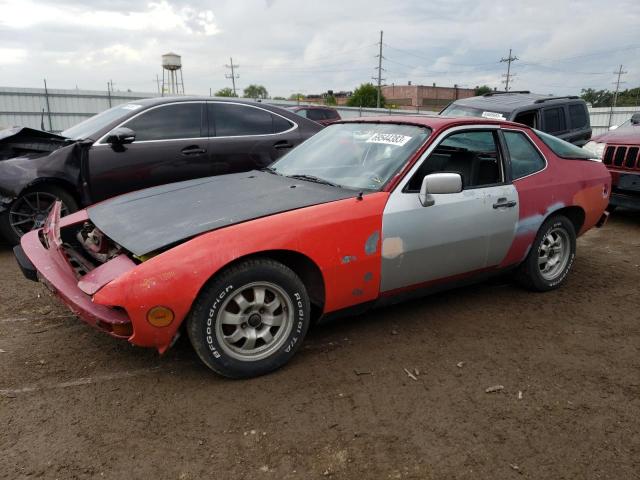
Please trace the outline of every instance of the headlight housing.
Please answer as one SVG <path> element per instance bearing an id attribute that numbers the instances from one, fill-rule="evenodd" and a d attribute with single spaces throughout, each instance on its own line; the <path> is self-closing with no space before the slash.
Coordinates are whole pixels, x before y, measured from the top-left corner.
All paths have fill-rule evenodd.
<path id="1" fill-rule="evenodd" d="M 602 161 L 603 156 L 606 145 L 606 143 L 601 143 L 593 141 L 589 141 L 589 142 L 582 147 L 582 148 L 595 156 L 598 160 Z"/>

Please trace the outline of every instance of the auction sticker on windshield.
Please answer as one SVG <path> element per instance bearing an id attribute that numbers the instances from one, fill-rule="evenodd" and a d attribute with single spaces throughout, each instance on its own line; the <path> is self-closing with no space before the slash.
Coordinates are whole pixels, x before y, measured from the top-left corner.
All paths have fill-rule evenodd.
<path id="1" fill-rule="evenodd" d="M 392 145 L 397 146 L 404 146 L 412 137 L 400 134 L 380 133 L 376 133 L 367 140 L 367 143 L 376 143 Z"/>
<path id="2" fill-rule="evenodd" d="M 500 120 L 505 120 L 504 114 L 496 112 L 485 111 L 482 113 L 482 117 L 485 118 Z"/>

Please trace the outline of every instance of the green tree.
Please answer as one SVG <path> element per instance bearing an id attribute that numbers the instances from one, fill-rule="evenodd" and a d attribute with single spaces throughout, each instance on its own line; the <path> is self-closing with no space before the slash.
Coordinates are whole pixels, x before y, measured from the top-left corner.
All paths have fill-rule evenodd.
<path id="1" fill-rule="evenodd" d="M 289 100 L 300 101 L 304 100 L 305 97 L 304 94 L 300 93 L 294 93 L 289 96 Z"/>
<path id="2" fill-rule="evenodd" d="M 376 108 L 377 104 L 377 96 L 378 94 L 377 87 L 370 83 L 364 83 L 359 86 L 348 99 L 347 106 Z M 386 102 L 382 93 L 380 96 L 380 103 L 381 107 L 384 107 Z"/>
<path id="3" fill-rule="evenodd" d="M 237 97 L 237 95 L 233 92 L 232 88 L 227 87 L 221 89 L 216 92 L 215 91 L 215 96 L 222 97 Z"/>
<path id="4" fill-rule="evenodd" d="M 591 88 L 581 89 L 581 98 L 594 107 L 607 107 L 612 105 L 613 99 L 613 93 L 606 89 L 600 90 L 596 90 Z"/>
<path id="5" fill-rule="evenodd" d="M 273 97 L 273 100 L 286 100 L 286 98 L 281 96 L 277 96 Z"/>
<path id="6" fill-rule="evenodd" d="M 493 89 L 489 86 L 485 84 L 485 85 L 475 87 L 475 94 L 476 96 L 480 96 L 493 91 Z"/>
<path id="7" fill-rule="evenodd" d="M 327 95 L 324 99 L 325 106 L 326 105 L 333 106 L 337 105 L 337 101 L 335 96 L 333 95 Z"/>
<path id="8" fill-rule="evenodd" d="M 268 98 L 268 92 L 265 87 L 261 85 L 252 84 L 245 88 L 242 95 L 246 98 L 260 99 L 264 99 Z"/>

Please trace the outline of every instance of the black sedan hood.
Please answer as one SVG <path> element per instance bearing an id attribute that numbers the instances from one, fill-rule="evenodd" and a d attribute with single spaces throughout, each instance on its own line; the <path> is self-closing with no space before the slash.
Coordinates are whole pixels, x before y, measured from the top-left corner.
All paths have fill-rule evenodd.
<path id="1" fill-rule="evenodd" d="M 197 179 L 155 187 L 123 195 L 88 208 L 88 215 L 93 224 L 114 241 L 137 256 L 141 256 L 188 239 L 202 233 L 246 221 L 304 207 L 355 197 L 358 193 L 351 190 L 294 179 L 260 171 L 248 172 Z"/>
<path id="2" fill-rule="evenodd" d="M 0 131 L 0 160 L 4 160 L 34 153 L 49 153 L 69 143 L 70 140 L 62 136 L 26 127 L 15 127 Z"/>

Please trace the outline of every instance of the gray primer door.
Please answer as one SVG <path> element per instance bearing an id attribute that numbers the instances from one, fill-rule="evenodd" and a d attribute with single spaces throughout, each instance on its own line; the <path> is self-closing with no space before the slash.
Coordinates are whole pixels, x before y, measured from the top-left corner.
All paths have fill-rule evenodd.
<path id="1" fill-rule="evenodd" d="M 436 204 L 428 207 L 421 206 L 417 193 L 402 192 L 404 185 L 419 166 L 420 161 L 391 195 L 383 213 L 382 270 L 381 291 L 388 291 L 471 272 L 499 264 L 505 257 L 513 241 L 518 217 L 518 193 L 512 184 L 474 188 L 453 194 L 433 195 Z M 501 207 L 494 208 L 494 204 L 510 203 L 516 202 L 515 206 L 509 208 Z"/>

